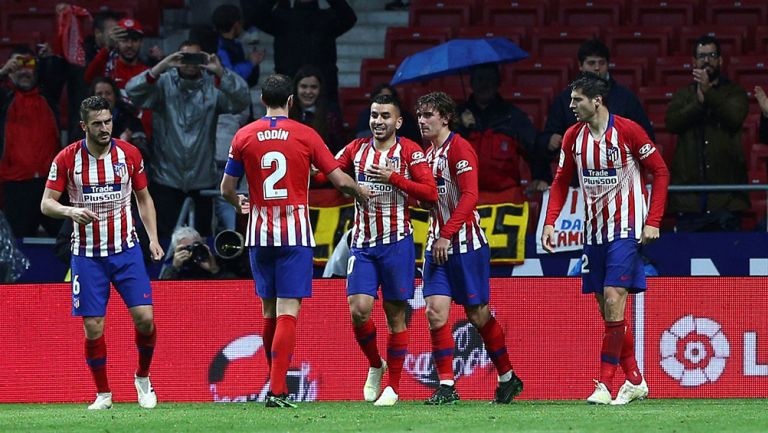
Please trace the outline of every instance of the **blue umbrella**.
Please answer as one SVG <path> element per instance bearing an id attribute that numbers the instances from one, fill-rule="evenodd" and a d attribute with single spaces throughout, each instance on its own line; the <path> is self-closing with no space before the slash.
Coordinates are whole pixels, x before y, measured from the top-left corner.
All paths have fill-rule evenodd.
<path id="1" fill-rule="evenodd" d="M 528 53 L 507 39 L 503 38 L 478 38 L 476 39 L 454 39 L 429 49 L 414 54 L 406 58 L 398 68 L 389 84 L 394 85 L 426 80 L 437 77 L 459 73 L 479 64 L 492 63 L 500 64 L 524 59 L 528 57 Z"/>

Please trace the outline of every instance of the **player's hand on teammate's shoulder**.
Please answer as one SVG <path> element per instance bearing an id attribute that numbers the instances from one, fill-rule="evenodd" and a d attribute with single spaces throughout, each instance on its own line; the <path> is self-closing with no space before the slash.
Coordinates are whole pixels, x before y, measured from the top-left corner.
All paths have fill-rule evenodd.
<path id="1" fill-rule="evenodd" d="M 640 243 L 643 245 L 649 244 L 659 238 L 660 234 L 659 228 L 648 225 L 645 225 L 642 231 Z"/>
<path id="2" fill-rule="evenodd" d="M 87 225 L 94 221 L 99 219 L 97 214 L 90 210 L 85 208 L 72 207 L 70 213 L 70 218 L 75 222 L 82 225 Z"/>

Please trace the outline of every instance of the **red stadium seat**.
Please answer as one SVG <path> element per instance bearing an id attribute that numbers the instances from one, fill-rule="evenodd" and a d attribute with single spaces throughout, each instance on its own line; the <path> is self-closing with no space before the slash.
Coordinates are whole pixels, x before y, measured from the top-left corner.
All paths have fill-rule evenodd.
<path id="1" fill-rule="evenodd" d="M 539 57 L 560 57 L 572 59 L 576 58 L 577 52 L 580 45 L 585 41 L 594 37 L 599 37 L 600 32 L 598 27 L 580 27 L 572 29 L 564 29 L 560 26 L 548 27 L 534 28 L 531 35 L 531 53 Z"/>
<path id="2" fill-rule="evenodd" d="M 713 26 L 724 25 L 733 26 L 731 25 L 751 26 L 764 25 L 768 19 L 768 4 L 763 0 L 712 0 L 704 3 L 705 11 L 705 22 Z"/>
<path id="3" fill-rule="evenodd" d="M 768 58 L 764 55 L 756 55 L 752 56 L 735 56 L 727 58 L 728 64 L 728 77 L 746 89 L 750 90 L 756 85 L 765 86 L 768 81 Z"/>
<path id="4" fill-rule="evenodd" d="M 695 21 L 695 11 L 698 4 L 698 0 L 685 0 L 665 1 L 646 2 L 633 2 L 631 8 L 629 22 L 635 25 L 650 26 L 671 26 L 676 27 L 693 25 Z"/>
<path id="5" fill-rule="evenodd" d="M 560 0 L 558 9 L 558 25 L 579 26 L 583 25 L 598 26 L 618 26 L 621 21 L 621 3 L 613 0 Z"/>
<path id="6" fill-rule="evenodd" d="M 390 59 L 372 59 L 368 58 L 362 60 L 360 74 L 360 86 L 369 90 L 377 85 L 390 82 L 401 61 L 400 60 L 394 61 Z"/>
<path id="7" fill-rule="evenodd" d="M 415 53 L 435 46 L 447 41 L 451 38 L 452 32 L 450 28 L 417 28 L 391 27 L 387 29 L 386 38 L 385 58 L 403 58 Z"/>
<path id="8" fill-rule="evenodd" d="M 572 77 L 572 69 L 575 63 L 574 57 L 530 58 L 510 65 L 503 69 L 503 73 L 502 82 L 504 86 L 510 85 L 516 88 L 527 88 L 531 89 L 540 88 L 563 89 L 569 82 Z"/>
<path id="9" fill-rule="evenodd" d="M 643 57 L 619 57 L 611 59 L 608 66 L 611 77 L 621 84 L 635 91 L 640 87 L 646 84 L 648 74 L 648 59 Z"/>
<path id="10" fill-rule="evenodd" d="M 643 87 L 639 88 L 637 93 L 646 113 L 650 119 L 654 119 L 662 123 L 667 109 L 667 107 L 678 87 L 672 86 L 656 86 L 652 87 Z"/>
<path id="11" fill-rule="evenodd" d="M 748 48 L 752 49 L 757 53 L 764 53 L 768 52 L 768 26 L 759 26 L 754 28 L 754 45 Z"/>
<path id="12" fill-rule="evenodd" d="M 652 116 L 649 116 L 653 129 L 655 137 L 655 143 L 659 149 L 664 160 L 668 167 L 671 165 L 674 155 L 677 136 L 667 130 L 664 123 L 664 117 L 663 112 L 661 116 L 656 115 Z"/>
<path id="13" fill-rule="evenodd" d="M 371 96 L 370 89 L 362 88 L 339 88 L 339 99 L 343 115 L 344 125 L 346 129 L 354 128 L 357 122 L 358 115 L 362 110 L 370 105 Z"/>
<path id="14" fill-rule="evenodd" d="M 654 76 L 653 85 L 682 86 L 692 83 L 692 71 L 695 66 L 692 55 L 686 56 L 670 56 L 657 59 L 654 66 Z"/>
<path id="15" fill-rule="evenodd" d="M 745 41 L 749 41 L 747 28 L 743 26 L 718 26 L 714 27 L 705 25 L 704 26 L 682 27 L 679 31 L 678 45 L 675 51 L 681 55 L 688 55 L 693 56 L 693 45 L 696 39 L 704 35 L 715 37 L 720 41 L 721 46 L 721 50 L 726 57 L 744 54 Z"/>
<path id="16" fill-rule="evenodd" d="M 483 24 L 496 27 L 511 26 L 521 26 L 531 28 L 544 25 L 546 21 L 546 3 L 538 0 L 486 0 L 483 9 L 484 13 L 483 18 Z"/>
<path id="17" fill-rule="evenodd" d="M 540 130 L 543 126 L 548 109 L 553 96 L 553 88 L 527 87 L 519 87 L 513 88 L 504 85 L 500 90 L 502 97 L 515 105 L 527 114 L 536 128 Z"/>
<path id="18" fill-rule="evenodd" d="M 36 32 L 48 37 L 56 33 L 56 21 L 54 8 L 39 8 L 35 6 L 5 5 L 0 13 L 0 20 L 2 24 L 3 33 L 29 33 Z"/>
<path id="19" fill-rule="evenodd" d="M 486 38 L 501 37 L 506 38 L 518 45 L 520 47 L 527 50 L 529 45 L 526 27 L 498 27 L 477 26 L 473 27 L 468 27 L 459 29 L 457 35 L 458 38 Z"/>
<path id="20" fill-rule="evenodd" d="M 621 56 L 625 56 L 630 55 L 640 57 L 656 58 L 665 56 L 669 54 L 668 40 L 669 36 L 672 32 L 672 28 L 656 27 L 651 29 L 638 27 L 622 27 L 611 29 L 607 31 L 605 41 L 612 53 Z"/>
<path id="21" fill-rule="evenodd" d="M 459 28 L 469 26 L 472 21 L 472 6 L 475 2 L 471 0 L 413 0 L 410 5 L 409 10 L 409 27 L 442 27 Z"/>

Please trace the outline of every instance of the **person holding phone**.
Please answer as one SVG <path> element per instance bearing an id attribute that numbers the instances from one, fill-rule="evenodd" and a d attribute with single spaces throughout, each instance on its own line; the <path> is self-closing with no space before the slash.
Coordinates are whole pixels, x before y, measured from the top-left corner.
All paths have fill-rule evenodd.
<path id="1" fill-rule="evenodd" d="M 218 115 L 225 113 L 239 113 L 251 103 L 247 84 L 240 76 L 223 67 L 217 55 L 203 52 L 200 43 L 193 41 L 184 41 L 178 51 L 167 56 L 151 69 L 131 79 L 126 86 L 126 90 L 133 103 L 142 108 L 153 110 L 153 128 L 155 132 L 154 158 L 150 162 L 150 190 L 158 204 L 158 232 L 161 239 L 170 239 L 184 200 L 189 196 L 195 200 L 195 229 L 203 236 L 210 236 L 213 210 L 211 197 L 201 197 L 200 190 L 216 188 L 220 178 L 214 162 L 215 138 Z"/>

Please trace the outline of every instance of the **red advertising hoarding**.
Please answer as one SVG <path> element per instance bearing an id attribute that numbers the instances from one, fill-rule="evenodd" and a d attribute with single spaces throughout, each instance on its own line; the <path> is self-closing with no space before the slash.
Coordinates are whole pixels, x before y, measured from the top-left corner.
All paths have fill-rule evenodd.
<path id="1" fill-rule="evenodd" d="M 636 303 L 638 346 L 652 397 L 720 397 L 765 396 L 768 373 L 768 303 L 766 278 L 658 278 L 650 280 L 650 291 Z M 267 370 L 262 343 L 260 304 L 249 281 L 186 281 L 182 282 L 153 282 L 158 340 L 152 367 L 152 380 L 161 401 L 238 401 L 263 399 L 267 389 Z M 602 327 L 593 297 L 580 295 L 579 278 L 513 278 L 492 280 L 492 309 L 506 332 L 511 361 L 526 385 L 520 399 L 583 399 L 592 391 L 592 378 L 597 377 Z M 7 378 L 0 382 L 0 402 L 83 402 L 91 400 L 95 391 L 84 360 L 81 320 L 70 316 L 70 288 L 67 284 L 3 286 L 0 301 L 5 322 L 0 332 L 4 346 L 2 366 Z M 289 374 L 289 387 L 296 400 L 360 400 L 368 365 L 353 338 L 343 280 L 316 280 L 313 298 L 303 302 L 297 344 Z M 466 322 L 462 308 L 454 306 L 451 317 L 456 345 L 454 368 L 462 399 L 492 399 L 497 376 L 476 331 Z M 116 402 L 136 399 L 132 381 L 137 358 L 130 317 L 114 291 L 107 317 L 108 372 Z M 409 318 L 411 337 L 401 388 L 401 399 L 422 399 L 431 394 L 437 378 L 431 359 L 428 327 L 424 314 L 424 304 L 418 293 Z M 380 349 L 385 353 L 386 323 L 378 302 L 374 313 Z M 718 332 L 724 336 L 730 346 L 725 350 Z M 619 372 L 614 389 L 624 380 Z"/>

